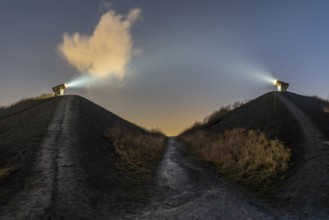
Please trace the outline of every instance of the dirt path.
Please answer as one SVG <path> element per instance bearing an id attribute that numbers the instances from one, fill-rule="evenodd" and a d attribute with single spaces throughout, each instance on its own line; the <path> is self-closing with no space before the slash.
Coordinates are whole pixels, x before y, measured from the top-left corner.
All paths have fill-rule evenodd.
<path id="1" fill-rule="evenodd" d="M 72 95 L 61 99 L 56 109 L 51 122 L 47 130 L 47 135 L 43 142 L 35 162 L 34 168 L 35 172 L 30 178 L 24 189 L 18 194 L 1 214 L 1 219 L 61 219 L 62 215 L 68 218 L 72 217 L 87 216 L 92 217 L 91 209 L 88 206 L 86 200 L 81 192 L 82 187 L 80 187 L 79 170 L 71 151 L 71 147 L 74 143 L 75 139 L 74 134 L 74 125 L 75 117 L 72 110 Z"/>
<path id="2" fill-rule="evenodd" d="M 304 152 L 304 161 L 302 162 L 300 167 L 296 168 L 295 175 L 288 179 L 283 189 L 283 195 L 297 201 L 302 209 L 305 215 L 304 217 L 311 216 L 319 216 L 323 215 L 328 217 L 328 214 L 322 213 L 326 210 L 329 211 L 329 146 L 324 143 L 324 138 L 323 136 L 316 126 L 300 109 L 281 94 L 277 94 L 278 98 L 282 101 L 291 112 L 299 123 L 304 139 L 302 147 Z"/>
<path id="3" fill-rule="evenodd" d="M 195 165 L 189 158 L 185 156 L 181 144 L 174 138 L 169 138 L 168 147 L 157 173 L 157 184 L 156 189 L 159 193 L 152 200 L 146 210 L 139 216 L 133 218 L 146 219 L 271 219 L 274 218 L 260 209 L 261 205 L 251 204 L 251 200 L 243 196 L 227 183 L 215 176 L 209 171 L 200 167 Z"/>

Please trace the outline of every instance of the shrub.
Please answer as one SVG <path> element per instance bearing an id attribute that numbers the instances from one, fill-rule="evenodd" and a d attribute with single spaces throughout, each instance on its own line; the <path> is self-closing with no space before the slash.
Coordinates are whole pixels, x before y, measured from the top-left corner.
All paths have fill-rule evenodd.
<path id="1" fill-rule="evenodd" d="M 225 117 L 227 114 L 228 113 L 242 106 L 245 103 L 238 101 L 237 101 L 232 104 L 227 105 L 222 107 L 208 116 L 207 115 L 204 119 L 203 125 L 204 124 L 212 125 L 216 123 Z"/>
<path id="2" fill-rule="evenodd" d="M 135 129 L 129 129 L 129 128 L 118 125 L 108 130 L 107 136 L 111 141 L 115 148 L 115 152 L 122 160 L 125 166 L 136 171 L 140 173 L 149 173 L 151 170 L 154 162 L 159 161 L 163 153 L 164 148 L 165 144 L 165 136 L 158 130 L 151 132 L 138 131 Z"/>
<path id="3" fill-rule="evenodd" d="M 262 132 L 255 130 L 248 130 L 240 128 L 236 128 L 231 130 L 227 130 L 222 134 L 218 134 L 200 131 L 190 134 L 183 135 L 181 139 L 192 151 L 203 159 L 216 165 L 219 172 L 227 176 L 237 182 L 241 182 L 253 186 L 258 186 L 273 179 L 275 177 L 281 174 L 288 169 L 288 165 L 291 155 L 290 150 L 284 147 L 277 139 L 271 140 Z"/>
<path id="4" fill-rule="evenodd" d="M 184 131 L 183 130 L 183 134 L 191 132 L 194 132 L 198 130 L 202 130 L 206 128 L 208 128 L 214 125 L 220 121 L 225 117 L 226 117 L 228 113 L 244 105 L 244 103 L 239 101 L 237 101 L 232 104 L 226 105 L 225 105 L 221 107 L 217 110 L 213 112 L 209 115 L 205 117 L 204 118 L 202 122 L 197 122 L 195 123 L 189 128 Z"/>

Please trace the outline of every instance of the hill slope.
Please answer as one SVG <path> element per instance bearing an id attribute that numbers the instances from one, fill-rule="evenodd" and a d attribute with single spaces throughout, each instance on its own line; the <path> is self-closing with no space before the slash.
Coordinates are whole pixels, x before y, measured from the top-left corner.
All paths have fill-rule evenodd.
<path id="1" fill-rule="evenodd" d="M 320 99 L 315 97 L 312 97 L 304 96 L 292 93 L 288 93 L 284 94 L 285 97 L 303 111 L 316 125 L 320 130 L 326 139 L 329 140 L 329 102 Z"/>
<path id="2" fill-rule="evenodd" d="M 154 182 L 150 182 L 135 172 L 118 165 L 122 162 L 116 151 L 116 141 L 108 136 L 109 129 L 119 126 L 126 128 L 133 133 L 149 135 L 149 133 L 95 104 L 78 96 L 66 96 L 41 100 L 27 100 L 7 108 L 0 109 L 0 171 L 5 171 L 0 181 L 0 219 L 106 219 L 127 216 L 144 219 L 155 218 L 183 218 L 188 215 L 196 217 L 233 216 L 237 218 L 262 216 L 307 218 L 312 217 L 327 218 L 329 178 L 328 173 L 328 146 L 322 143 L 327 135 L 326 119 L 328 105 L 324 102 L 290 93 L 271 92 L 263 95 L 250 102 L 222 115 L 217 121 L 185 132 L 183 136 L 201 129 L 208 135 L 219 134 L 234 128 L 257 129 L 273 139 L 277 138 L 292 150 L 293 162 L 285 180 L 278 180 L 280 191 L 276 192 L 278 201 L 279 211 L 261 203 L 254 196 L 244 195 L 244 190 L 213 174 L 207 165 L 197 163 L 174 138 L 169 140 L 167 150 L 159 167 L 154 163 Z M 224 201 L 227 195 L 231 202 Z M 153 192 L 145 188 L 150 187 Z"/>
<path id="3" fill-rule="evenodd" d="M 0 170 L 10 170 L 14 172 L 14 175 L 10 175 L 10 178 L 4 176 L 0 177 L 0 207 L 6 204 L 16 193 L 18 189 L 23 189 L 32 171 L 32 167 L 36 157 L 36 152 L 40 149 L 40 145 L 46 134 L 46 130 L 58 103 L 58 99 L 39 100 L 33 99 L 27 99 L 8 107 L 2 107 L 0 110 Z"/>
<path id="4" fill-rule="evenodd" d="M 3 117 L 2 121 L 7 120 L 0 125 L 11 125 L 12 139 L 6 139 L 9 131 L 1 134 L 1 141 L 6 140 L 10 145 L 0 145 L 0 158 L 9 158 L 5 160 L 1 160 L 4 167 L 12 166 L 17 167 L 17 172 L 2 180 L 0 189 L 1 195 L 5 195 L 1 201 L 0 212 L 0 218 L 9 219 L 29 219 L 65 218 L 69 219 L 84 218 L 89 219 L 116 216 L 121 212 L 125 213 L 144 202 L 147 198 L 147 191 L 144 186 L 146 180 L 137 177 L 134 173 L 128 170 L 118 170 L 118 163 L 119 159 L 111 142 L 105 135 L 109 128 L 119 125 L 127 128 L 137 133 L 147 133 L 146 131 L 128 122 L 99 106 L 79 96 L 64 96 L 41 101 L 38 105 L 32 104 L 17 112 L 12 110 L 8 117 Z M 21 155 L 25 155 L 26 152 L 31 152 L 30 156 L 18 163 L 15 158 L 7 157 L 10 153 Z M 33 148 L 23 141 L 33 141 Z M 21 137 L 16 135 L 18 132 L 28 136 Z M 37 141 L 34 137 L 40 137 Z M 20 146 L 13 149 L 16 145 Z"/>
<path id="5" fill-rule="evenodd" d="M 292 115 L 282 102 L 279 101 L 276 96 L 276 92 L 271 92 L 261 96 L 238 108 L 231 112 L 223 119 L 212 127 L 211 126 L 211 130 L 214 131 L 221 132 L 225 130 L 237 127 L 241 127 L 249 129 L 258 129 L 264 132 L 271 137 L 277 137 L 282 141 L 288 146 L 292 148 L 296 145 L 301 134 L 298 125 L 296 121 Z"/>
<path id="6" fill-rule="evenodd" d="M 291 93 L 286 93 L 270 92 L 259 97 L 225 114 L 217 121 L 212 123 L 210 126 L 206 124 L 186 131 L 182 136 L 190 134 L 194 132 L 198 129 L 208 133 L 209 135 L 222 133 L 233 128 L 255 129 L 259 130 L 272 138 L 277 138 L 284 143 L 285 146 L 290 148 L 292 152 L 292 163 L 285 179 L 279 181 L 278 188 L 280 190 L 274 192 L 277 197 L 278 205 L 292 213 L 297 216 L 304 218 L 308 216 L 328 216 L 322 212 L 328 211 L 329 168 L 328 170 L 329 152 L 328 145 L 323 144 L 328 136 L 328 103 L 320 100 Z"/>
<path id="7" fill-rule="evenodd" d="M 292 114 L 276 96 L 276 92 L 269 92 L 227 113 L 217 121 L 213 122 L 210 126 L 201 126 L 200 129 L 210 132 L 216 133 L 220 133 L 233 128 L 242 128 L 259 130 L 263 132 L 271 138 L 277 138 L 292 150 L 293 159 L 296 163 L 302 155 L 302 150 L 298 147 L 301 143 L 300 136 L 302 135 L 297 121 Z M 193 130 L 188 130 L 181 135 L 186 133 L 193 132 Z"/>
<path id="8" fill-rule="evenodd" d="M 326 139 L 319 128 L 326 129 L 326 127 L 321 127 L 322 123 L 318 125 L 317 121 L 321 116 L 321 112 L 317 112 L 315 108 L 324 104 L 329 104 L 324 102 L 320 103 L 316 100 L 314 100 L 293 94 L 288 93 L 286 94 L 277 94 L 280 101 L 285 104 L 297 120 L 300 126 L 303 137 L 303 141 L 301 146 L 304 152 L 302 161 L 295 171 L 285 182 L 282 188 L 281 196 L 285 198 L 292 199 L 296 205 L 302 208 L 307 217 L 309 213 L 320 213 L 328 209 L 329 199 L 329 148 L 325 141 Z M 313 112 L 312 117 L 310 117 L 296 105 L 291 100 L 295 100 L 307 110 L 311 110 Z M 324 121 L 328 120 L 327 116 L 322 119 Z M 286 98 L 290 96 L 290 100 Z M 317 105 L 311 105 L 316 103 Z"/>

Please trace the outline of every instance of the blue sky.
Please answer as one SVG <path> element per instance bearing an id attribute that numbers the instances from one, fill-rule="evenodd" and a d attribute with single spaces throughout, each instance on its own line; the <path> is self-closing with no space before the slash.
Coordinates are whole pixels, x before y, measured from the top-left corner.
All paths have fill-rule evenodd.
<path id="1" fill-rule="evenodd" d="M 131 27 L 131 38 L 135 49 L 139 51 L 138 55 L 131 58 L 127 65 L 129 72 L 122 82 L 116 81 L 74 89 L 68 89 L 67 93 L 81 95 L 91 100 L 126 119 L 150 128 L 158 127 L 170 135 L 175 134 L 224 104 L 254 98 L 266 92 L 275 90 L 271 84 L 262 79 L 271 76 L 290 83 L 290 91 L 305 95 L 318 95 L 325 98 L 329 97 L 329 1 L 323 0 L 304 1 L 296 0 L 271 1 L 267 0 L 230 0 L 226 1 L 206 0 L 144 0 L 124 0 L 100 1 L 95 0 L 0 0 L 0 7 L 0 101 L 0 105 L 5 105 L 25 97 L 35 96 L 41 93 L 50 92 L 52 86 L 68 81 L 81 75 L 77 69 L 69 64 L 57 50 L 64 33 L 71 34 L 78 33 L 91 36 L 103 14 L 110 10 L 114 11 L 118 15 L 126 16 L 131 9 L 140 9 L 140 17 Z"/>

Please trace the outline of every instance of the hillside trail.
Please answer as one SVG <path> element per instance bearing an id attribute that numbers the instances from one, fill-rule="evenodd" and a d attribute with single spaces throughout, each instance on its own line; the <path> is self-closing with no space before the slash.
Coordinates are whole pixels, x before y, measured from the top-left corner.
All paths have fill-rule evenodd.
<path id="1" fill-rule="evenodd" d="M 157 172 L 155 189 L 157 193 L 151 200 L 149 206 L 138 215 L 126 217 L 136 219 L 273 219 L 273 213 L 269 214 L 270 210 L 266 208 L 259 202 L 257 203 L 252 199 L 245 196 L 224 180 L 214 175 L 211 171 L 198 166 L 184 153 L 182 145 L 174 138 L 170 138 L 168 144 L 166 152 Z"/>
<path id="2" fill-rule="evenodd" d="M 38 153 L 34 166 L 34 171 L 28 180 L 25 186 L 10 203 L 6 206 L 5 210 L 1 210 L 0 219 L 67 219 L 81 217 L 85 218 L 87 217 L 92 218 L 93 214 L 83 193 L 80 184 L 82 180 L 79 174 L 80 171 L 70 146 L 76 145 L 74 127 L 76 118 L 72 106 L 73 96 L 68 96 L 61 99 L 58 104 L 52 119 L 48 127 L 46 136 Z"/>
<path id="3" fill-rule="evenodd" d="M 303 140 L 302 149 L 304 153 L 302 162 L 300 166 L 296 168 L 295 174 L 288 179 L 283 187 L 282 193 L 286 198 L 290 198 L 298 202 L 300 204 L 297 204 L 304 213 L 304 217 L 311 216 L 319 216 L 323 215 L 328 217 L 329 205 L 329 147 L 325 142 L 324 137 L 316 126 L 306 115 L 306 114 L 290 101 L 282 94 L 277 94 L 277 96 L 282 103 L 286 106 L 293 115 L 299 124 L 303 135 Z M 322 213 L 326 211 L 328 213 Z"/>

